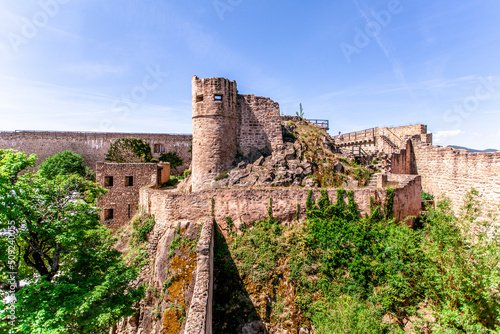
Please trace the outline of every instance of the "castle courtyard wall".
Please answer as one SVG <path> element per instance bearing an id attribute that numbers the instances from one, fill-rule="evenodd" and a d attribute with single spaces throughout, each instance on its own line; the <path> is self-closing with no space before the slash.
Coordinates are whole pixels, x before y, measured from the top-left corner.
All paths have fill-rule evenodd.
<path id="1" fill-rule="evenodd" d="M 63 151 L 68 150 L 81 155 L 84 159 L 85 164 L 92 169 L 95 169 L 97 161 L 104 161 L 107 153 L 112 143 L 121 138 L 130 137 L 134 137 L 142 140 L 150 144 L 154 158 L 158 158 L 162 152 L 154 152 L 154 145 L 158 144 L 162 146 L 164 152 L 176 152 L 183 160 L 183 165 L 177 168 L 179 172 L 189 168 L 191 161 L 191 155 L 190 151 L 192 140 L 192 135 L 186 135 L 148 134 L 124 133 L 75 132 L 27 131 L 19 131 L 15 132 L 0 132 L 0 149 L 15 149 L 30 154 L 38 155 L 37 164 L 41 163 L 48 157 Z"/>
<path id="2" fill-rule="evenodd" d="M 479 191 L 481 199 L 484 203 L 483 217 L 486 217 L 488 213 L 494 214 L 499 212 L 500 202 L 500 152 L 488 153 L 471 153 L 465 150 L 458 150 L 448 147 L 432 146 L 414 141 L 413 145 L 415 154 L 417 173 L 422 176 L 422 183 L 423 191 L 430 193 L 437 196 L 445 196 L 451 199 L 453 208 L 457 212 L 462 207 L 464 195 L 473 187 Z"/>
<path id="3" fill-rule="evenodd" d="M 174 221 L 197 221 L 211 216 L 212 205 L 210 200 L 214 199 L 214 216 L 217 222 L 225 221 L 227 217 L 231 217 L 237 224 L 246 224 L 268 218 L 269 197 L 273 199 L 273 216 L 285 224 L 291 224 L 296 221 L 297 217 L 302 221 L 306 216 L 306 204 L 308 189 L 281 188 L 259 189 L 229 189 L 207 190 L 189 194 L 182 194 L 163 191 L 145 187 L 140 190 L 140 206 L 146 213 L 155 215 L 155 219 L 158 224 L 167 224 Z M 394 217 L 401 221 L 407 217 L 420 215 L 421 205 L 421 187 L 420 176 L 413 175 L 405 176 L 390 176 L 395 178 L 388 181 L 399 181 L 403 186 L 394 190 L 395 195 L 394 202 Z M 386 197 L 386 189 L 354 189 L 354 199 L 358 205 L 361 214 L 370 212 L 370 197 L 383 203 Z M 332 203 L 336 200 L 337 194 L 336 189 L 328 189 L 328 194 Z M 313 199 L 316 200 L 320 195 L 319 189 L 313 189 Z M 297 216 L 297 204 L 301 205 Z"/>

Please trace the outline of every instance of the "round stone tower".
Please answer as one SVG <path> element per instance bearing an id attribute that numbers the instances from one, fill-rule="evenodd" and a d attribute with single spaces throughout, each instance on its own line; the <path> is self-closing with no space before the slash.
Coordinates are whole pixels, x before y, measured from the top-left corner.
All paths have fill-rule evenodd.
<path id="1" fill-rule="evenodd" d="M 212 78 L 200 79 L 194 75 L 192 79 L 192 115 L 193 119 L 192 170 L 192 191 L 198 191 L 211 188 L 212 181 L 223 172 L 230 170 L 237 151 L 237 126 L 238 122 L 237 105 L 237 89 L 236 82 L 221 78 Z"/>

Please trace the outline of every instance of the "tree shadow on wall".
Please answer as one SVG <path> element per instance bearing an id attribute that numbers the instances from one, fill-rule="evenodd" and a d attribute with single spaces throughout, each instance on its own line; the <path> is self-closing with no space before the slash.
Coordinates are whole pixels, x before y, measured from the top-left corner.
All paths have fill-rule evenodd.
<path id="1" fill-rule="evenodd" d="M 245 327 L 245 333 L 268 334 L 264 324 L 256 309 L 252 303 L 250 297 L 240 276 L 236 265 L 231 256 L 227 242 L 218 225 L 216 225 L 215 232 L 214 259 L 214 284 L 213 307 L 213 322 L 212 320 L 213 333 L 226 334 L 242 333 Z"/>

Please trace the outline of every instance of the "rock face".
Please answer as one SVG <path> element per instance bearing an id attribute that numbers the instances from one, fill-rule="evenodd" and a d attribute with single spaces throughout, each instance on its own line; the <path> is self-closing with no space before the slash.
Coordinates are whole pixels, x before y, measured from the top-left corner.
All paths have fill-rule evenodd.
<path id="1" fill-rule="evenodd" d="M 196 248 L 185 245 L 196 245 L 197 237 L 205 221 L 194 223 L 187 221 L 177 221 L 165 225 L 157 223 L 154 230 L 149 236 L 150 242 L 147 249 L 150 261 L 142 270 L 136 285 L 144 284 L 146 288 L 145 298 L 137 306 L 137 313 L 121 322 L 109 331 L 110 333 L 121 334 L 136 334 L 143 333 L 160 334 L 179 333 L 185 326 L 186 322 L 185 318 L 190 306 L 196 281 L 197 262 Z"/>

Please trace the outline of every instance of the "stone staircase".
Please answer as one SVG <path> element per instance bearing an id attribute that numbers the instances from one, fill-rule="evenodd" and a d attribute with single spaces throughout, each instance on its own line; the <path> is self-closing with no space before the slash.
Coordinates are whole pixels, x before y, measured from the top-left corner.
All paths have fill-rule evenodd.
<path id="1" fill-rule="evenodd" d="M 393 153 L 399 150 L 399 147 L 391 141 L 388 137 L 384 135 L 380 135 L 380 137 L 385 143 L 391 147 L 393 151 L 392 153 Z"/>
<path id="2" fill-rule="evenodd" d="M 368 180 L 365 187 L 371 187 L 376 188 L 377 186 L 377 176 L 380 174 L 379 173 L 372 175 Z"/>

